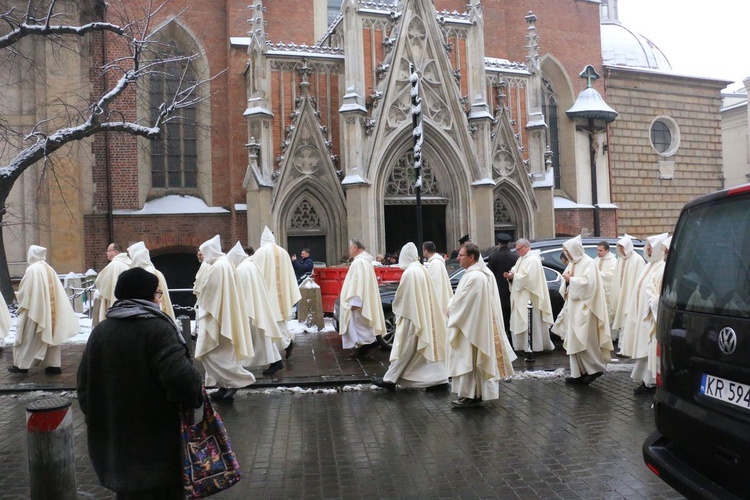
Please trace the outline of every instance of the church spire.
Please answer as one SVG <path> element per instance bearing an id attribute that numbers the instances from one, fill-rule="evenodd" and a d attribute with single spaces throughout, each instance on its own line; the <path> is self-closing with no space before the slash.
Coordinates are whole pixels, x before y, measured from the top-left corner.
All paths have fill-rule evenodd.
<path id="1" fill-rule="evenodd" d="M 250 26 L 248 33 L 251 39 L 251 44 L 254 42 L 260 46 L 262 51 L 265 51 L 266 39 L 264 14 L 265 8 L 263 5 L 263 0 L 253 0 L 253 4 L 249 7 L 252 11 L 251 16 L 248 22 Z"/>

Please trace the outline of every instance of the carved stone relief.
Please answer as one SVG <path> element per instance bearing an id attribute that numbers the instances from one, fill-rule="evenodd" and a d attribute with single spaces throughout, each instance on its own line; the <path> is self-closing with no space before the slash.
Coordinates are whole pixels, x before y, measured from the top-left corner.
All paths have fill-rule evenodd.
<path id="1" fill-rule="evenodd" d="M 515 163 L 512 154 L 505 150 L 497 150 L 493 158 L 493 169 L 495 174 L 495 178 L 500 177 L 507 177 L 512 173 L 515 167 Z"/>

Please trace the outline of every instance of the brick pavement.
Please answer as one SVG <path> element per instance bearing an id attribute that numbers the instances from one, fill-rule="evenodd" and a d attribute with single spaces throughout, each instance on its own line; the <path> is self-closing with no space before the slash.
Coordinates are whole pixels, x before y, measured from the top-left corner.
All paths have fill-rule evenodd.
<path id="1" fill-rule="evenodd" d="M 590 387 L 566 386 L 560 375 L 547 379 L 521 378 L 501 385 L 500 399 L 475 409 L 452 410 L 448 392 L 432 393 L 411 389 L 391 393 L 366 384 L 355 384 L 387 369 L 387 352 L 380 350 L 364 361 L 350 360 L 335 332 L 297 335 L 299 345 L 288 365 L 273 381 L 259 374 L 257 387 L 240 390 L 233 404 L 218 404 L 245 474 L 243 481 L 216 499 L 279 498 L 545 498 L 681 498 L 643 466 L 639 446 L 654 426 L 649 397 L 634 397 L 627 372 L 609 372 Z M 64 388 L 74 382 L 75 353 L 81 354 L 82 345 L 65 346 L 63 376 L 47 376 L 37 368 L 26 375 L 0 374 L 0 468 L 0 499 L 28 499 L 28 471 L 25 429 L 25 408 L 30 402 L 49 393 L 27 390 L 36 387 Z M 87 456 L 83 418 L 74 401 L 74 435 L 79 498 L 113 498 L 98 483 Z M 536 369 L 567 367 L 567 359 L 559 352 L 537 356 Z M 286 385 L 308 386 L 309 394 L 274 388 Z M 55 392 L 55 396 L 75 398 L 74 391 Z M 9 348 L 0 355 L 3 367 L 8 365 Z M 320 384 L 340 384 L 337 388 L 311 389 Z M 517 361 L 517 370 L 525 365 L 522 359 Z M 342 380 L 354 384 L 341 387 Z"/>

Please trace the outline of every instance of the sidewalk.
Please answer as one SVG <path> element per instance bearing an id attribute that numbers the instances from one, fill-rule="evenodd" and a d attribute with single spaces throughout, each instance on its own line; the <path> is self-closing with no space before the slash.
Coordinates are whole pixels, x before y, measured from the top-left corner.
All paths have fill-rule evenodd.
<path id="1" fill-rule="evenodd" d="M 361 360 L 349 358 L 350 351 L 342 349 L 340 336 L 330 325 L 329 319 L 325 329 L 316 333 L 296 332 L 296 346 L 290 359 L 284 360 L 286 368 L 269 377 L 262 374 L 263 367 L 252 370 L 257 381 L 252 387 L 298 386 L 302 387 L 368 383 L 372 376 L 383 376 L 387 370 L 389 363 L 389 350 L 375 349 L 368 358 Z M 86 344 L 79 343 L 62 345 L 62 375 L 46 375 L 42 368 L 32 367 L 27 374 L 11 374 L 6 368 L 12 365 L 12 346 L 7 346 L 0 354 L 0 392 L 9 392 L 39 390 L 75 390 L 77 369 Z M 527 364 L 521 352 L 513 365 L 516 372 L 541 370 L 552 371 L 561 368 L 567 370 L 569 366 L 568 358 L 559 344 L 554 352 L 535 353 L 535 362 Z M 196 367 L 202 372 L 201 363 L 196 361 Z"/>

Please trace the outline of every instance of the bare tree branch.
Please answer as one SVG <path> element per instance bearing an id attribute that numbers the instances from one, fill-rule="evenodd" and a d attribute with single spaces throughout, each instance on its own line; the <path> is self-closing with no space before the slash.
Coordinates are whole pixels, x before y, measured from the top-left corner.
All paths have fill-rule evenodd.
<path id="1" fill-rule="evenodd" d="M 19 23 L 12 15 L 12 10 L 4 14 L 0 15 L 0 19 L 4 21 L 11 26 L 11 31 L 0 38 L 0 50 L 10 46 L 29 35 L 43 36 L 68 35 L 83 36 L 91 32 L 108 31 L 120 35 L 124 35 L 124 28 L 114 24 L 103 22 L 95 22 L 89 23 L 79 26 L 55 25 L 50 25 L 51 12 L 54 2 L 51 2 L 50 9 L 50 13 L 42 20 L 44 24 L 29 23 L 27 19 Z"/>
<path id="2" fill-rule="evenodd" d="M 35 126 L 0 118 L 0 227 L 14 216 L 6 212 L 6 203 L 15 182 L 24 172 L 41 161 L 41 176 L 45 185 L 62 193 L 74 187 L 72 178 L 60 180 L 59 175 L 67 175 L 64 167 L 58 173 L 54 167 L 54 155 L 70 154 L 70 149 L 61 149 L 102 132 L 116 132 L 152 140 L 159 138 L 166 123 L 184 119 L 180 110 L 193 107 L 211 96 L 201 89 L 224 72 L 208 77 L 197 77 L 190 66 L 199 54 L 180 54 L 155 27 L 168 0 L 145 0 L 133 3 L 123 2 L 117 4 L 121 21 L 109 22 L 116 18 L 112 16 L 91 22 L 67 22 L 70 13 L 55 12 L 64 4 L 55 0 L 28 0 L 25 10 L 10 8 L 0 11 L 0 23 L 4 28 L 0 37 L 0 63 L 10 72 L 6 84 L 14 92 L 24 95 L 23 80 L 14 76 L 40 63 L 34 59 L 34 51 L 18 41 L 30 36 L 57 45 L 75 55 L 77 46 L 66 41 L 99 33 L 119 49 L 111 51 L 116 56 L 100 62 L 101 81 L 105 89 L 92 96 L 90 82 L 84 79 L 84 90 L 50 95 L 48 102 L 36 102 Z M 136 88 L 155 80 L 164 80 L 167 93 L 162 104 L 149 103 L 150 115 L 137 118 L 132 96 L 148 98 L 149 92 Z M 3 239 L 0 231 L 0 291 L 12 294 Z M 14 63 L 14 58 L 20 58 L 24 65 Z M 41 70 L 40 83 L 45 76 Z M 0 85 L 0 96 L 5 91 Z"/>

